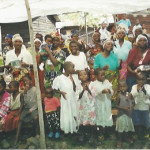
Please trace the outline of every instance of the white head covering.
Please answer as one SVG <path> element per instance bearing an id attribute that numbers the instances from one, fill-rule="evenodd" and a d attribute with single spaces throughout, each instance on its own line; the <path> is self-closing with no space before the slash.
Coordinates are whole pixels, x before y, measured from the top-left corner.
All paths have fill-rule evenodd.
<path id="1" fill-rule="evenodd" d="M 23 43 L 23 40 L 21 36 L 19 35 L 21 34 L 15 34 L 12 39 L 12 42 L 16 42 L 14 41 L 19 40 Z"/>
<path id="2" fill-rule="evenodd" d="M 103 50 L 104 48 L 104 46 L 107 44 L 105 43 L 111 42 L 112 44 L 115 43 L 111 40 L 105 40 L 103 46 Z"/>
<path id="3" fill-rule="evenodd" d="M 37 37 L 34 41 L 34 43 L 38 41 L 38 42 L 42 43 Z"/>
<path id="4" fill-rule="evenodd" d="M 136 39 L 136 45 L 141 38 L 145 38 L 148 43 L 148 39 L 143 35 L 142 34 L 138 35 L 138 37 Z"/>
<path id="5" fill-rule="evenodd" d="M 124 28 L 118 28 L 117 30 L 117 34 L 121 31 L 123 31 L 126 35 L 126 32 Z"/>

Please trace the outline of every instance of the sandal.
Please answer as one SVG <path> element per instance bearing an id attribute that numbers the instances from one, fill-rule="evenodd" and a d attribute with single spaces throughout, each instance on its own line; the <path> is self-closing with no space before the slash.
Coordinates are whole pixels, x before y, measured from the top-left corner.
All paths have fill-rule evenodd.
<path id="1" fill-rule="evenodd" d="M 122 144 L 122 142 L 117 142 L 117 148 L 121 148 Z"/>

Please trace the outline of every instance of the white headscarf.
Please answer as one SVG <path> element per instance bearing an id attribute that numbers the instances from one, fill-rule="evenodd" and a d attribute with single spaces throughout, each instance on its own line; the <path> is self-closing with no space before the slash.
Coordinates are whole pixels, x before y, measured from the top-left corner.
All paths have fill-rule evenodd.
<path id="1" fill-rule="evenodd" d="M 112 44 L 115 43 L 111 40 L 105 40 L 103 46 L 103 50 L 104 48 L 104 46 L 107 44 L 105 43 L 111 42 Z"/>
<path id="2" fill-rule="evenodd" d="M 123 31 L 126 35 L 126 32 L 124 28 L 119 28 L 118 27 L 117 34 L 121 31 Z"/>
<path id="3" fill-rule="evenodd" d="M 145 38 L 148 44 L 148 39 L 143 35 L 142 34 L 138 35 L 138 37 L 136 39 L 136 45 L 141 38 Z"/>
<path id="4" fill-rule="evenodd" d="M 38 41 L 38 42 L 42 43 L 41 42 L 37 37 L 34 41 L 34 43 Z"/>
<path id="5" fill-rule="evenodd" d="M 19 40 L 23 43 L 23 40 L 21 36 L 19 35 L 21 34 L 15 34 L 14 36 L 13 34 L 12 42 L 16 42 L 14 41 Z"/>

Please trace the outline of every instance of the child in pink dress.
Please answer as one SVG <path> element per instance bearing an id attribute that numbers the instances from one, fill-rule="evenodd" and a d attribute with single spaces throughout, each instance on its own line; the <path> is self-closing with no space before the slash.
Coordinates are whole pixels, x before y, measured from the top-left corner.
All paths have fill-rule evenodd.
<path id="1" fill-rule="evenodd" d="M 0 132 L 4 131 L 5 120 L 7 116 L 7 113 L 9 109 L 10 103 L 10 94 L 9 93 L 5 91 L 6 87 L 6 84 L 4 80 L 0 80 Z"/>

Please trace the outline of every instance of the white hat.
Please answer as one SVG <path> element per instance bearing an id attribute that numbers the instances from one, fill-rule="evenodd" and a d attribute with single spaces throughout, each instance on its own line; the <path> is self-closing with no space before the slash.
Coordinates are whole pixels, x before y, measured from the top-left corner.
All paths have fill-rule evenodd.
<path id="1" fill-rule="evenodd" d="M 23 43 L 23 40 L 21 36 L 19 35 L 21 34 L 15 34 L 12 39 L 12 42 L 16 42 L 14 41 L 19 40 Z"/>

